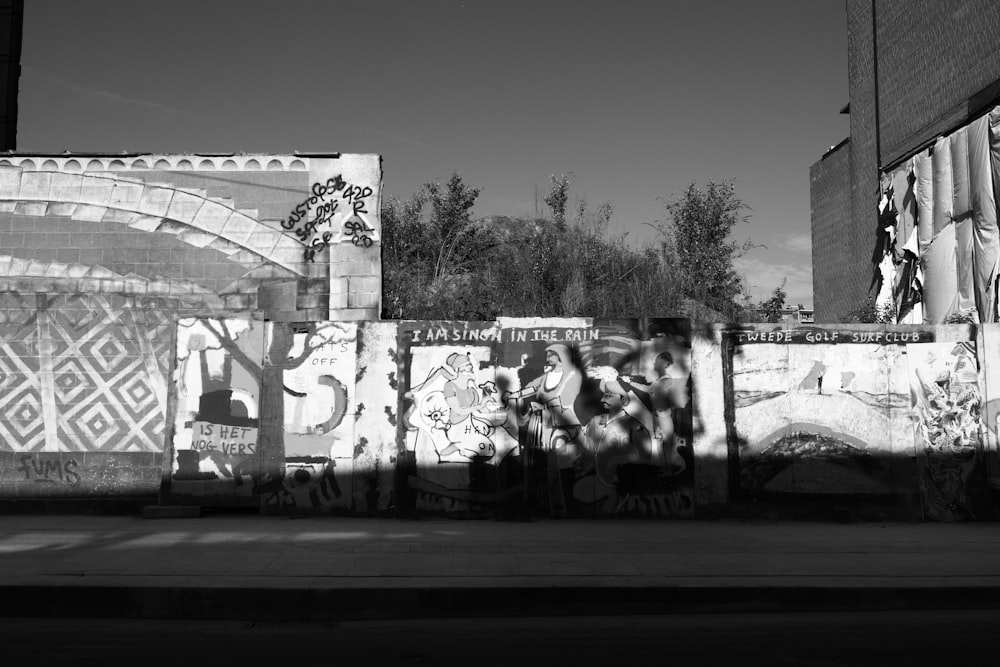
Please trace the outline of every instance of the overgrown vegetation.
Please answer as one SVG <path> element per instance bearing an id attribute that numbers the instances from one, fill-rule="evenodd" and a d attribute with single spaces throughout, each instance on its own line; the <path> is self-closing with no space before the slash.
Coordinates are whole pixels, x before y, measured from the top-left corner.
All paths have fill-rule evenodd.
<path id="1" fill-rule="evenodd" d="M 710 183 L 703 189 L 692 183 L 678 197 L 665 201 L 665 218 L 654 225 L 657 239 L 639 249 L 608 233 L 614 207 L 606 201 L 593 208 L 581 197 L 571 215 L 568 209 L 570 181 L 566 175 L 553 176 L 545 201 L 551 211 L 551 218 L 495 217 L 474 219 L 471 212 L 481 189 L 469 186 L 457 172 L 445 183 L 429 182 L 407 200 L 389 198 L 382 206 L 383 252 L 383 319 L 493 319 L 499 316 L 576 316 L 615 317 L 691 315 L 703 320 L 730 321 L 753 319 L 741 278 L 733 267 L 733 261 L 750 247 L 730 240 L 735 224 L 747 221 L 745 204 L 739 199 L 731 182 Z"/>
<path id="2" fill-rule="evenodd" d="M 761 308 L 762 313 L 765 320 L 770 323 L 776 323 L 782 321 L 782 312 L 785 306 L 785 301 L 787 294 L 784 289 L 787 280 L 783 280 L 781 284 L 773 290 L 770 297 L 762 303 Z"/>
<path id="3" fill-rule="evenodd" d="M 870 294 L 867 297 L 850 309 L 847 314 L 840 318 L 840 322 L 845 323 L 895 323 L 897 320 L 897 314 L 894 304 L 890 304 L 883 306 L 878 305 L 874 296 Z"/>

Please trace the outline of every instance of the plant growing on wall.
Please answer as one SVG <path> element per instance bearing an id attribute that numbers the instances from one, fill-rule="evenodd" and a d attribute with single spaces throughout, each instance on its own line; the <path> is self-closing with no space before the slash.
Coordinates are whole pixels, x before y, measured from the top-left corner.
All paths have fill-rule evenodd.
<path id="1" fill-rule="evenodd" d="M 840 318 L 840 321 L 844 323 L 888 323 L 892 324 L 897 322 L 897 316 L 895 304 L 891 303 L 884 306 L 877 305 L 875 298 L 870 294 L 862 301 L 849 310 L 845 315 Z"/>

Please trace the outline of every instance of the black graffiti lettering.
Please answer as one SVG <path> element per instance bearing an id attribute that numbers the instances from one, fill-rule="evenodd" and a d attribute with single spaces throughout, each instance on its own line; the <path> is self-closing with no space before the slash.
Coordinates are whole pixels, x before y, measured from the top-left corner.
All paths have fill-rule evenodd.
<path id="1" fill-rule="evenodd" d="M 350 185 L 339 174 L 323 182 L 313 183 L 310 189 L 310 195 L 302 202 L 298 204 L 285 220 L 281 221 L 281 226 L 284 230 L 293 231 L 296 237 L 305 244 L 304 257 L 306 263 L 315 263 L 317 254 L 330 245 L 332 233 L 324 233 L 321 238 L 317 238 L 319 225 L 331 225 L 335 213 L 340 210 L 340 201 L 350 202 L 353 214 L 368 213 L 366 200 L 374 194 L 374 189 L 370 186 Z M 371 235 L 375 230 L 362 221 L 355 220 L 349 223 L 345 230 L 355 247 L 370 247 L 374 244 Z M 313 218 L 303 223 L 310 208 L 314 210 Z M 337 192 L 341 193 L 340 200 L 328 199 Z"/>
<path id="2" fill-rule="evenodd" d="M 373 242 L 367 232 L 375 231 L 370 227 L 361 219 L 352 219 L 344 223 L 344 231 L 351 239 L 353 245 L 357 247 L 362 246 L 367 248 L 371 246 Z"/>
<path id="3" fill-rule="evenodd" d="M 321 237 L 314 237 L 310 245 L 306 248 L 305 257 L 305 262 L 314 262 L 316 255 L 329 246 L 333 234 L 327 230 Z"/>
<path id="4" fill-rule="evenodd" d="M 71 459 L 71 460 L 64 462 L 63 470 L 66 480 L 66 482 L 72 486 L 76 486 L 81 482 L 81 478 L 77 470 L 78 465 L 76 461 Z"/>
<path id="5" fill-rule="evenodd" d="M 349 202 L 356 201 L 365 197 L 371 194 L 371 188 L 359 186 L 350 186 L 342 193 L 341 198 Z"/>
<path id="6" fill-rule="evenodd" d="M 63 460 L 57 455 L 53 457 L 42 455 L 38 456 L 32 455 L 20 455 L 18 459 L 19 463 L 18 468 L 24 475 L 24 480 L 45 484 L 52 484 L 62 482 L 74 486 L 80 483 L 81 477 L 77 470 L 78 464 L 75 459 Z"/>
<path id="7" fill-rule="evenodd" d="M 316 210 L 315 223 L 317 224 L 329 224 L 334 214 L 339 208 L 340 201 L 332 201 L 321 204 Z"/>
<path id="8" fill-rule="evenodd" d="M 360 219 L 356 220 L 350 220 L 345 222 L 344 229 L 351 234 L 358 234 L 364 232 L 373 232 L 374 228 L 369 227 L 363 220 Z"/>
<path id="9" fill-rule="evenodd" d="M 43 466 L 43 476 L 48 479 L 51 479 L 57 477 L 61 480 L 63 476 L 62 462 L 58 460 L 53 461 L 47 459 L 42 462 Z"/>
<path id="10" fill-rule="evenodd" d="M 28 481 L 31 477 L 31 468 L 30 463 L 33 458 L 31 455 L 21 455 L 18 457 L 19 463 L 18 469 L 24 473 L 24 479 Z"/>
<path id="11" fill-rule="evenodd" d="M 307 202 L 300 202 L 295 208 L 286 220 L 282 221 L 281 225 L 284 230 L 292 230 L 300 220 L 305 217 L 308 210 Z"/>

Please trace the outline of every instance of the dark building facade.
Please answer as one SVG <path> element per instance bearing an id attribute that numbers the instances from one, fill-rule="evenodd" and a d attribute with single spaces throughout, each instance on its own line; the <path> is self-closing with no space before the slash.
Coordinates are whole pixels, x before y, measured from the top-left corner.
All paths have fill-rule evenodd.
<path id="1" fill-rule="evenodd" d="M 16 149 L 16 138 L 21 46 L 22 42 L 24 0 L 0 0 L 0 150 L 7 151 Z"/>
<path id="2" fill-rule="evenodd" d="M 823 156 L 810 170 L 815 313 L 817 322 L 835 322 L 864 301 L 874 288 L 873 254 L 876 243 L 880 175 L 932 143 L 938 137 L 965 124 L 1000 102 L 1000 4 L 992 0 L 848 0 L 846 4 L 848 40 L 850 137 Z"/>

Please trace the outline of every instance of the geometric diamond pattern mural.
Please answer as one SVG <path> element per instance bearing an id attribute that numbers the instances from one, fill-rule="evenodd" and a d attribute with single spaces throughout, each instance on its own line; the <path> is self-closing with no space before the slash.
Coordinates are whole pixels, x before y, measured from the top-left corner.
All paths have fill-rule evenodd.
<path id="1" fill-rule="evenodd" d="M 0 405 L 4 409 L 0 413 L 0 450 L 13 450 L 27 452 L 38 450 L 44 446 L 44 427 L 39 379 L 39 366 L 37 326 L 32 312 L 34 298 L 23 298 L 13 293 L 4 293 L 0 302 L 3 309 L 3 317 L 0 321 Z"/>
<path id="2" fill-rule="evenodd" d="M 23 312 L 34 312 L 33 318 L 0 322 L 0 405 L 5 406 L 0 418 L 0 450 L 27 452 L 46 450 L 71 451 L 163 452 L 165 415 L 166 377 L 170 351 L 171 324 L 168 317 L 170 306 L 137 312 L 125 296 L 80 294 L 52 296 L 48 300 L 19 304 Z"/>
<path id="3" fill-rule="evenodd" d="M 159 318 L 159 326 L 150 326 L 150 313 L 146 312 L 141 325 L 129 321 L 129 310 L 112 301 L 112 297 L 97 295 L 81 296 L 75 300 L 84 302 L 90 313 L 102 317 L 81 321 L 65 314 L 74 312 L 72 300 L 63 308 L 50 311 L 50 330 L 58 355 L 52 360 L 55 379 L 55 394 L 58 417 L 58 440 L 60 449 L 72 451 L 162 451 L 166 406 L 159 406 L 155 381 L 148 371 L 149 363 L 158 369 L 160 361 L 169 358 L 170 330 L 166 316 Z"/>

